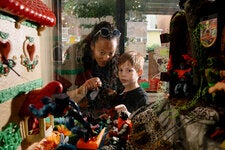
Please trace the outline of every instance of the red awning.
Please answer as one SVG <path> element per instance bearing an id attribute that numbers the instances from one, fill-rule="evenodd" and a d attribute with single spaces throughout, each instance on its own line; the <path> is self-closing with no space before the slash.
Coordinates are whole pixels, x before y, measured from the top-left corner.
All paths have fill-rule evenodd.
<path id="1" fill-rule="evenodd" d="M 24 19 L 32 21 L 41 25 L 52 27 L 53 26 L 56 24 L 56 18 L 54 13 L 48 8 L 46 4 L 45 4 L 40 0 L 1 0 L 0 5 L 0 10 L 16 16 L 22 19 Z"/>

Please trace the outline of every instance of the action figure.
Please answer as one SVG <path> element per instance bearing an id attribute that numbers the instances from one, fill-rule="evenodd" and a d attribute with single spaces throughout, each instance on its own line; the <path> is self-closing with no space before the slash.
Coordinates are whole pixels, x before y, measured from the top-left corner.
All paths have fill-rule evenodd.
<path id="1" fill-rule="evenodd" d="M 182 62 L 180 65 L 180 69 L 177 69 L 173 71 L 177 74 L 178 80 L 178 82 L 175 86 L 175 90 L 174 88 L 175 95 L 179 96 L 177 97 L 184 95 L 185 97 L 189 96 L 190 93 L 188 88 L 191 88 L 187 85 L 189 84 L 190 84 L 190 83 L 192 76 L 191 68 L 184 68 L 184 64 Z"/>
<path id="2" fill-rule="evenodd" d="M 42 98 L 42 103 L 44 104 L 42 108 L 38 109 L 32 104 L 29 105 L 29 109 L 36 117 L 40 118 L 44 118 L 48 116 L 50 114 L 56 117 L 64 117 L 65 119 L 65 124 L 66 126 L 71 132 L 80 136 L 83 137 L 84 141 L 88 141 L 88 140 L 91 136 L 95 135 L 91 128 L 91 126 L 89 122 L 85 120 L 81 112 L 80 111 L 79 106 L 74 101 L 70 99 L 68 95 L 64 93 L 60 94 L 57 94 L 53 95 L 53 98 L 47 97 Z M 74 125 L 74 121 L 76 120 L 83 125 L 82 126 Z"/>
<path id="3" fill-rule="evenodd" d="M 184 97 L 182 96 L 189 97 L 191 93 L 190 88 L 190 87 L 192 84 L 193 75 L 192 70 L 192 65 L 196 65 L 193 63 L 195 63 L 193 59 L 190 56 L 186 55 L 182 55 L 183 59 L 180 63 L 180 68 L 174 70 L 174 73 L 177 77 L 177 81 L 178 81 L 176 85 L 175 86 L 174 90 L 175 96 L 180 97 Z"/>
<path id="4" fill-rule="evenodd" d="M 108 145 L 102 147 L 101 150 L 126 150 L 126 146 L 127 142 L 129 139 L 130 134 L 132 127 L 132 123 L 128 116 L 131 114 L 127 111 L 121 111 L 120 113 L 119 111 L 119 116 L 117 120 L 117 123 L 115 123 L 117 126 L 116 130 L 111 130 L 108 135 L 109 135 L 110 141 Z M 118 113 L 118 110 L 117 111 Z"/>

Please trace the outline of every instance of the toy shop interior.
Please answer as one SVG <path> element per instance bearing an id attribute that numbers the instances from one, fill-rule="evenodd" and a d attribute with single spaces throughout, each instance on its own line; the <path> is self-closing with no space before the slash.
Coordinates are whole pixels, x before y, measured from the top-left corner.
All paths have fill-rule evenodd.
<path id="1" fill-rule="evenodd" d="M 1 0 L 0 7 L 0 150 L 137 150 L 225 150 L 225 9 L 223 0 Z"/>

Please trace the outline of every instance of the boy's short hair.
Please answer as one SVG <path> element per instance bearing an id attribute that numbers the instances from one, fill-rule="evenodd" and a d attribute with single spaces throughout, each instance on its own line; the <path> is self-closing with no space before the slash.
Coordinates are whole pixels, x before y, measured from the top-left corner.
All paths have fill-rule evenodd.
<path id="1" fill-rule="evenodd" d="M 137 71 L 141 69 L 143 70 L 144 64 L 144 58 L 142 54 L 141 56 L 141 53 L 134 51 L 126 51 L 128 52 L 124 52 L 120 57 L 118 61 L 118 66 L 120 66 L 126 62 L 127 61 L 129 61 L 130 62 L 132 66 L 134 66 Z"/>

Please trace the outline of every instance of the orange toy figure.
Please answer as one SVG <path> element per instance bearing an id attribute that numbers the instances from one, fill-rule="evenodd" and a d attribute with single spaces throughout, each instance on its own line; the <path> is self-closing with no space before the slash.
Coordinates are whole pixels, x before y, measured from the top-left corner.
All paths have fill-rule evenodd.
<path id="1" fill-rule="evenodd" d="M 42 139 L 34 148 L 34 150 L 47 150 L 54 149 L 60 142 L 60 136 L 61 134 L 57 131 L 53 131 L 52 134 Z"/>
<path id="2" fill-rule="evenodd" d="M 117 135 L 120 139 L 120 140 L 125 142 L 126 141 L 130 138 L 129 137 L 131 131 L 132 125 L 131 121 L 128 117 L 128 116 L 125 112 L 121 112 L 119 117 L 118 118 L 118 131 Z"/>
<path id="3" fill-rule="evenodd" d="M 105 128 L 103 128 L 99 134 L 95 137 L 91 137 L 88 141 L 84 141 L 83 137 L 82 139 L 81 137 L 76 144 L 77 148 L 80 149 L 84 149 L 95 150 L 99 148 L 101 142 L 105 132 Z"/>

